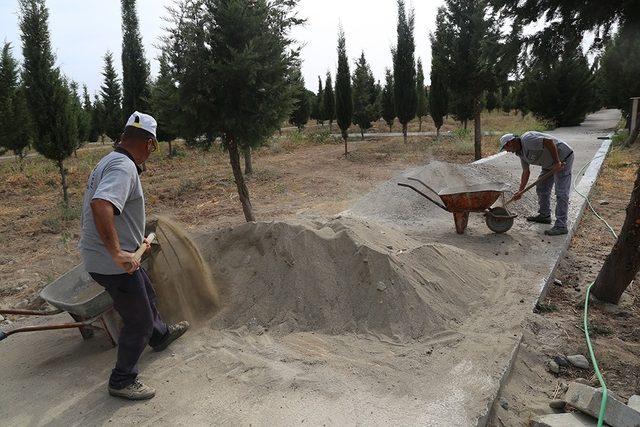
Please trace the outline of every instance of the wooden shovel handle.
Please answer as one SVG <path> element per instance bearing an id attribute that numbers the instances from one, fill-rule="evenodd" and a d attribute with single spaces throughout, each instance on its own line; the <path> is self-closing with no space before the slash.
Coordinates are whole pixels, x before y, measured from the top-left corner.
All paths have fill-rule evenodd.
<path id="1" fill-rule="evenodd" d="M 526 187 L 525 188 L 521 193 L 524 194 L 539 183 L 547 179 L 552 176 L 555 172 L 552 170 L 551 170 L 540 177 L 534 182 Z M 505 207 L 515 200 L 512 196 L 512 198 L 506 202 L 503 206 L 504 207 Z"/>
<path id="2" fill-rule="evenodd" d="M 143 244 L 134 252 L 133 258 L 139 263 L 141 260 L 143 255 L 146 251 L 147 250 L 147 246 Z M 155 239 L 155 233 L 150 233 L 146 238 L 148 243 L 151 244 Z"/>

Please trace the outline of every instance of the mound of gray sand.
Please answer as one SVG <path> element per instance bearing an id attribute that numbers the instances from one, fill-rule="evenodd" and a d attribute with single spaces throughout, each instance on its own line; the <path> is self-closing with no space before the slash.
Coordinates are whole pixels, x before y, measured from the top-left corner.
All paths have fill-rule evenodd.
<path id="1" fill-rule="evenodd" d="M 249 223 L 203 236 L 198 239 L 204 259 L 210 264 L 220 290 L 221 310 L 214 319 L 214 327 L 234 329 L 247 328 L 253 332 L 268 331 L 274 335 L 300 331 L 317 331 L 328 334 L 357 333 L 382 335 L 401 341 L 418 338 L 453 328 L 470 312 L 489 288 L 503 285 L 509 273 L 503 263 L 487 261 L 461 249 L 442 244 L 422 244 L 393 229 L 361 220 L 343 219 L 321 224 L 276 222 L 272 223 Z"/>

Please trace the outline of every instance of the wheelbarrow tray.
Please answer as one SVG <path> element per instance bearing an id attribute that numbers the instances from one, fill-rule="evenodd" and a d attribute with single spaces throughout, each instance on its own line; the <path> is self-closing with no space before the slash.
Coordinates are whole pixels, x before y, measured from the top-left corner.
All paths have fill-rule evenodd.
<path id="1" fill-rule="evenodd" d="M 67 272 L 45 287 L 40 293 L 40 297 L 56 308 L 66 311 L 73 315 L 84 318 L 92 318 L 99 315 L 111 307 L 113 303 L 112 299 L 103 287 L 96 283 L 86 271 L 82 263 Z"/>
<path id="2" fill-rule="evenodd" d="M 438 194 L 448 211 L 453 212 L 483 212 L 491 207 L 509 186 L 504 183 L 500 182 L 485 183 L 463 187 L 454 187 L 446 188 L 438 192 Z"/>

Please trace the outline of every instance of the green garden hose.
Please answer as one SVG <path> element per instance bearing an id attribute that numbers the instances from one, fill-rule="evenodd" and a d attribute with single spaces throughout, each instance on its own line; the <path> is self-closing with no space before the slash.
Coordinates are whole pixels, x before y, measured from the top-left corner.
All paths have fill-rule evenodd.
<path id="1" fill-rule="evenodd" d="M 588 313 L 590 290 L 595 282 L 591 282 L 591 284 L 587 287 L 584 304 L 583 328 L 584 328 L 585 337 L 591 360 L 597 377 L 602 389 L 602 398 L 598 418 L 597 426 L 602 427 L 603 425 L 607 402 L 608 392 L 604 379 L 599 369 L 597 361 L 594 352 L 589 333 L 588 324 Z M 598 214 L 593 207 L 588 197 L 584 194 L 577 190 L 576 183 L 577 179 L 591 162 L 597 158 L 604 156 L 604 154 L 595 157 L 589 161 L 581 168 L 573 182 L 574 191 L 584 198 L 594 215 L 606 225 L 615 239 L 617 239 L 617 234 L 607 221 Z"/>

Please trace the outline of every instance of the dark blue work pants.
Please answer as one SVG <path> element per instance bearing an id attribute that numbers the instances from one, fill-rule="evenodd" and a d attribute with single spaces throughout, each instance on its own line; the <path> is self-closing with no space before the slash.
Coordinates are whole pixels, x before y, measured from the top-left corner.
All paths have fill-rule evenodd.
<path id="1" fill-rule="evenodd" d="M 106 289 L 113 300 L 115 309 L 122 318 L 124 325 L 120 333 L 118 344 L 117 361 L 109 380 L 109 386 L 116 389 L 121 389 L 133 383 L 138 375 L 137 363 L 147 344 L 153 347 L 158 344 L 167 333 L 167 325 L 162 321 L 155 304 L 156 296 L 149 278 L 144 268 L 140 268 L 132 274 L 104 275 L 90 272 L 91 277 Z"/>

